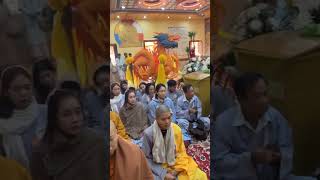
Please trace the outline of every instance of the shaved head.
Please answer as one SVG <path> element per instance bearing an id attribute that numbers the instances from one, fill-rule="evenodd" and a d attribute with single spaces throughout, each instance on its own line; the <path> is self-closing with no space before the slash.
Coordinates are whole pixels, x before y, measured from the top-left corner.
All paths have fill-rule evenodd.
<path id="1" fill-rule="evenodd" d="M 170 109 L 165 105 L 159 105 L 156 110 L 156 118 L 159 118 L 162 114 L 167 113 L 171 113 Z"/>
<path id="2" fill-rule="evenodd" d="M 171 111 L 167 106 L 163 105 L 159 105 L 156 110 L 156 121 L 158 125 L 161 130 L 166 130 L 170 127 L 171 123 L 171 115 L 172 115 Z"/>

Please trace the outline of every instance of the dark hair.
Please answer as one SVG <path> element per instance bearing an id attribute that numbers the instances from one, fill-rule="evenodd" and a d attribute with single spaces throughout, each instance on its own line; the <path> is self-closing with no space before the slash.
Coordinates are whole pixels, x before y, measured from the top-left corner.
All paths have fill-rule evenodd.
<path id="1" fill-rule="evenodd" d="M 147 83 L 143 82 L 142 81 L 139 85 L 140 88 L 141 85 L 145 85 L 146 87 Z"/>
<path id="2" fill-rule="evenodd" d="M 253 72 L 249 72 L 245 73 L 239 77 L 234 81 L 234 85 L 233 87 L 237 97 L 240 98 L 247 98 L 247 94 L 248 90 L 252 88 L 256 83 L 257 81 L 261 79 L 265 81 L 266 84 L 268 84 L 268 83 L 264 76 L 261 74 Z"/>
<path id="3" fill-rule="evenodd" d="M 120 81 L 120 85 L 121 93 L 124 94 L 126 90 L 126 88 L 125 90 L 122 86 L 125 84 L 129 85 L 127 84 L 129 83 L 125 80 L 121 80 L 123 81 Z"/>
<path id="4" fill-rule="evenodd" d="M 81 91 L 81 87 L 79 83 L 75 81 L 67 80 L 68 81 L 64 81 L 60 84 L 60 88 L 66 90 L 72 91 L 78 93 L 80 96 Z"/>
<path id="5" fill-rule="evenodd" d="M 168 87 L 172 87 L 177 85 L 177 82 L 174 80 L 169 80 L 167 83 Z"/>
<path id="6" fill-rule="evenodd" d="M 94 73 L 93 77 L 93 81 L 95 85 L 98 85 L 97 78 L 98 75 L 102 73 L 106 73 L 108 76 L 110 72 L 110 66 L 108 65 L 103 65 L 99 67 Z"/>
<path id="7" fill-rule="evenodd" d="M 33 84 L 35 89 L 37 89 L 41 88 L 40 79 L 40 73 L 44 71 L 49 71 L 56 72 L 56 68 L 54 64 L 52 59 L 47 58 L 36 62 L 33 66 L 32 70 L 33 78 Z"/>
<path id="8" fill-rule="evenodd" d="M 128 102 L 129 95 L 130 93 L 134 93 L 136 95 L 135 89 L 129 88 L 125 93 L 125 100 L 124 104 L 126 105 Z"/>
<path id="9" fill-rule="evenodd" d="M 161 87 L 167 88 L 166 87 L 165 85 L 160 83 L 160 84 L 157 85 L 155 89 L 156 92 L 155 97 L 157 100 L 158 98 L 157 92 L 161 89 Z"/>
<path id="10" fill-rule="evenodd" d="M 79 98 L 74 92 L 66 90 L 63 90 L 59 89 L 61 90 L 57 90 L 50 96 L 49 96 L 47 108 L 48 109 L 47 116 L 47 124 L 46 131 L 44 136 L 44 140 L 47 141 L 49 142 L 47 143 L 51 143 L 53 139 L 53 134 L 54 130 L 58 128 L 57 122 L 58 118 L 58 116 L 57 116 L 60 104 L 62 101 L 68 98 L 75 98 L 79 103 L 82 109 L 82 105 L 81 102 Z M 82 114 L 84 115 L 83 111 Z"/>
<path id="11" fill-rule="evenodd" d="M 116 83 L 112 83 L 110 89 L 111 87 L 111 94 L 110 98 L 112 99 L 114 96 L 112 91 L 115 86 L 119 86 L 121 90 L 121 87 L 119 83 L 115 82 Z"/>
<path id="12" fill-rule="evenodd" d="M 145 92 L 147 95 L 151 95 L 149 93 L 149 90 L 151 86 L 155 87 L 155 84 L 151 83 L 149 83 L 146 85 Z"/>
<path id="13" fill-rule="evenodd" d="M 5 118 L 9 118 L 11 117 L 15 107 L 14 103 L 11 100 L 6 94 L 12 82 L 13 81 L 20 75 L 22 75 L 29 79 L 31 81 L 32 81 L 32 77 L 31 76 L 27 71 L 27 70 L 22 67 L 18 66 L 6 66 L 1 72 L 0 99 L 0 117 Z"/>
<path id="14" fill-rule="evenodd" d="M 184 93 L 187 93 L 189 91 L 192 86 L 191 84 L 187 84 L 185 85 L 184 85 L 182 89 L 183 89 Z"/>
<path id="15" fill-rule="evenodd" d="M 129 87 L 128 90 L 134 90 L 135 92 L 136 88 L 132 87 Z"/>

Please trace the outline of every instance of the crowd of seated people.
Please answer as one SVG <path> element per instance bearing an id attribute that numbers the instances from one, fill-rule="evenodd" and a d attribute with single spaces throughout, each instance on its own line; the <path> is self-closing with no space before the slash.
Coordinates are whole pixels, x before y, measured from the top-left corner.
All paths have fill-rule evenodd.
<path id="1" fill-rule="evenodd" d="M 127 155 L 131 150 L 126 151 L 122 150 L 122 154 L 117 152 L 128 143 L 133 144 L 141 149 L 152 174 L 151 179 L 157 179 L 161 180 L 166 179 L 207 179 L 207 175 L 199 169 L 193 158 L 187 155 L 187 149 L 193 138 L 189 131 L 189 125 L 196 119 L 202 120 L 209 131 L 210 125 L 210 118 L 202 116 L 202 105 L 200 99 L 194 94 L 193 87 L 188 84 L 178 87 L 178 82 L 174 80 L 168 80 L 167 84 L 156 84 L 153 82 L 141 82 L 136 90 L 134 87 L 128 87 L 128 83 L 125 81 L 111 83 L 110 92 L 111 92 L 110 101 L 111 110 L 110 114 L 112 125 L 117 131 L 118 148 L 114 146 L 117 150 L 114 150 L 111 163 L 112 178 L 124 179 L 131 176 L 121 175 L 119 167 L 117 167 L 118 158 L 120 159 L 132 157 Z M 145 166 L 144 160 L 140 163 L 133 164 L 133 167 L 141 168 Z M 149 177 L 149 170 L 146 168 L 143 174 Z M 139 154 L 135 147 L 131 153 Z M 121 167 L 127 166 L 120 162 Z M 115 140 L 110 139 L 110 145 Z M 183 82 L 179 82 L 179 86 L 183 84 Z M 130 170 L 128 173 L 135 174 Z"/>
<path id="2" fill-rule="evenodd" d="M 93 78 L 95 85 L 91 88 L 85 88 L 80 86 L 79 82 L 70 80 L 58 80 L 56 74 L 57 70 L 55 64 L 49 59 L 44 59 L 34 63 L 32 73 L 27 69 L 22 66 L 16 65 L 5 66 L 1 68 L 0 111 L 0 155 L 1 179 L 41 180 L 52 179 L 64 180 L 77 179 L 103 179 L 107 177 L 106 139 L 106 135 L 109 130 L 107 120 L 111 114 L 105 110 L 109 97 L 109 68 L 106 64 L 98 68 Z"/>

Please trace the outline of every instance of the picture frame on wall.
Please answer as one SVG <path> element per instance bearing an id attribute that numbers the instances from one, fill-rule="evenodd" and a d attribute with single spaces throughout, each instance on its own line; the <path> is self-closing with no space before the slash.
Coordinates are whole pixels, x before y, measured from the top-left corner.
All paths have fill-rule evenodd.
<path id="1" fill-rule="evenodd" d="M 152 55 L 153 53 L 154 52 L 158 42 L 157 40 L 144 40 L 144 49 L 148 50 Z"/>
<path id="2" fill-rule="evenodd" d="M 117 45 L 115 44 L 110 44 L 110 60 L 113 66 L 114 64 L 114 66 L 119 62 L 116 62 L 116 58 L 118 53 L 117 49 Z"/>
<path id="3" fill-rule="evenodd" d="M 203 53 L 203 44 L 201 40 L 195 40 L 193 41 L 189 41 L 189 47 L 190 49 L 194 47 L 195 47 L 195 55 L 197 56 L 201 56 L 205 55 Z"/>

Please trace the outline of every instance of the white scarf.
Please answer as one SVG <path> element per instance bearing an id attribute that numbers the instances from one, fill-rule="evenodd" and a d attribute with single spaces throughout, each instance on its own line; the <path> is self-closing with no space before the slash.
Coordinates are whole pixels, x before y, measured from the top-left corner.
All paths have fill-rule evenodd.
<path id="1" fill-rule="evenodd" d="M 156 163 L 168 163 L 169 166 L 173 166 L 175 163 L 175 145 L 174 134 L 172 126 L 172 124 L 171 124 L 166 133 L 165 140 L 164 139 L 161 130 L 158 125 L 157 121 L 154 121 L 153 126 L 153 138 L 154 144 L 152 149 L 153 159 Z"/>
<path id="2" fill-rule="evenodd" d="M 23 110 L 14 110 L 13 114 L 10 118 L 6 119 L 0 118 L 0 133 L 3 137 L 3 145 L 7 158 L 12 159 L 17 161 L 23 165 L 28 169 L 29 169 L 29 160 L 26 153 L 23 141 L 21 135 L 33 124 L 35 120 L 37 115 L 38 107 L 35 101 L 34 100 L 27 108 Z"/>

